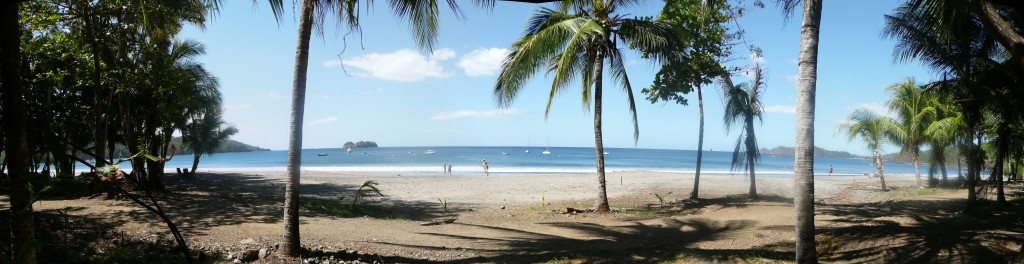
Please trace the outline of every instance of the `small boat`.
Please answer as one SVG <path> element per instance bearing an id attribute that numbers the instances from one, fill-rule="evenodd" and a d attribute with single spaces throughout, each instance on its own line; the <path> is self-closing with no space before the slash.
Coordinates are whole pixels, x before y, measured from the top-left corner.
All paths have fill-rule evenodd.
<path id="1" fill-rule="evenodd" d="M 318 156 L 327 156 L 330 154 L 328 153 L 319 153 Z"/>
<path id="2" fill-rule="evenodd" d="M 502 152 L 502 155 L 510 155 L 510 153 L 506 152 Z"/>
<path id="3" fill-rule="evenodd" d="M 542 154 L 543 155 L 550 155 L 551 153 L 550 151 L 546 149 L 547 150 L 542 151 L 541 155 Z"/>
<path id="4" fill-rule="evenodd" d="M 347 149 L 347 153 L 351 153 L 352 152 L 352 148 L 350 147 L 348 148 Z"/>
<path id="5" fill-rule="evenodd" d="M 425 154 L 430 155 L 436 154 L 437 153 L 433 150 L 427 150 L 425 153 Z"/>
<path id="6" fill-rule="evenodd" d="M 605 155 L 609 155 L 609 152 L 606 151 L 602 153 Z"/>

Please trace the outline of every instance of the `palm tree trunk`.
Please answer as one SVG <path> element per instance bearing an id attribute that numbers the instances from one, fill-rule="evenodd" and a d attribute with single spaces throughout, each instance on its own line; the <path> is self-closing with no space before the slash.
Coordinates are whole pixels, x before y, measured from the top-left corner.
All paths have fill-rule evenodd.
<path id="1" fill-rule="evenodd" d="M 610 208 L 607 195 L 605 173 L 605 164 L 602 131 L 602 95 L 603 61 L 603 54 L 599 50 L 597 54 L 598 61 L 595 68 L 594 101 L 594 124 L 595 142 L 596 162 L 598 182 L 598 203 L 595 212 L 602 213 L 610 212 Z"/>
<path id="2" fill-rule="evenodd" d="M 750 180 L 749 195 L 751 199 L 757 199 L 758 195 L 756 189 L 755 166 L 755 155 L 757 151 L 756 146 L 756 137 L 754 133 L 753 124 L 753 116 L 748 116 L 745 121 L 746 121 L 746 139 L 745 139 L 747 163 L 749 171 Z"/>
<path id="3" fill-rule="evenodd" d="M 190 172 L 186 173 L 189 174 L 186 176 L 192 176 L 196 175 L 196 170 L 197 170 L 201 155 L 203 154 L 201 153 L 194 153 L 193 160 L 193 164 Z"/>
<path id="4" fill-rule="evenodd" d="M 798 64 L 798 82 L 796 96 L 796 124 L 794 170 L 795 187 L 796 191 L 794 197 L 796 220 L 795 229 L 796 237 L 795 250 L 797 263 L 817 263 L 814 217 L 814 174 L 813 170 L 814 160 L 814 122 L 818 45 L 822 7 L 822 0 L 804 0 L 803 18 L 801 28 L 800 52 Z"/>
<path id="5" fill-rule="evenodd" d="M 308 68 L 309 45 L 313 20 L 314 4 L 312 0 L 304 0 L 301 5 L 297 48 L 296 52 L 292 100 L 290 131 L 287 172 L 288 176 L 286 183 L 284 210 L 284 229 L 282 253 L 287 256 L 298 256 L 301 248 L 299 226 L 299 197 L 303 119 L 307 72 Z"/>
<path id="6" fill-rule="evenodd" d="M 85 9 L 85 14 L 83 18 L 85 21 L 85 27 L 88 41 L 92 54 L 93 73 L 92 73 L 94 92 L 94 142 L 95 150 L 94 148 L 95 167 L 99 168 L 105 166 L 106 162 L 103 149 L 106 144 L 106 121 L 104 117 L 105 111 L 104 97 L 102 95 L 102 87 L 100 71 L 100 57 L 95 31 L 93 28 L 93 17 L 90 11 L 91 2 L 83 5 Z"/>
<path id="7" fill-rule="evenodd" d="M 921 180 L 921 178 L 919 166 L 919 161 L 920 155 L 919 150 L 915 149 L 916 150 L 912 150 L 912 154 L 914 162 L 914 166 L 916 179 L 916 186 L 921 186 L 920 178 Z"/>
<path id="8" fill-rule="evenodd" d="M 946 163 L 946 158 L 945 153 L 941 153 L 937 155 L 943 155 L 937 159 L 938 163 L 940 167 L 942 175 L 942 183 L 944 186 L 947 182 L 948 178 L 946 166 L 945 161 Z M 943 147 L 942 151 L 944 152 L 945 150 Z"/>
<path id="9" fill-rule="evenodd" d="M 993 168 L 991 177 L 994 177 L 997 185 L 997 205 L 1002 205 L 1006 204 L 1006 200 L 1004 191 L 1003 176 L 1005 168 L 1004 164 L 1005 162 L 1008 149 L 1009 127 L 1008 123 L 1004 121 L 999 123 L 997 130 L 997 136 L 996 140 L 997 148 L 995 160 L 995 164 Z"/>
<path id="10" fill-rule="evenodd" d="M 963 112 L 966 128 L 967 154 L 967 168 L 966 183 L 968 190 L 968 198 L 965 207 L 965 214 L 974 214 L 976 211 L 976 202 L 977 198 L 976 187 L 976 178 L 974 174 L 978 165 L 976 160 L 977 160 L 978 153 L 973 140 L 977 123 L 976 114 L 973 107 L 967 107 Z"/>
<path id="11" fill-rule="evenodd" d="M 963 167 L 962 169 L 963 157 L 961 151 L 962 146 L 959 146 L 959 144 L 956 144 L 957 159 L 958 179 L 958 180 L 962 178 L 963 178 Z"/>
<path id="12" fill-rule="evenodd" d="M 0 39 L 0 85 L 2 85 L 3 122 L 2 126 L 5 137 L 5 150 L 10 193 L 9 200 L 11 213 L 10 226 L 12 233 L 11 248 L 3 249 L 12 253 L 14 263 L 36 263 L 36 252 L 29 246 L 30 242 L 35 240 L 33 221 L 33 210 L 31 202 L 31 195 L 26 183 L 22 178 L 29 170 L 29 159 L 30 155 L 27 141 L 25 107 L 23 98 L 24 94 L 20 72 L 20 37 L 22 33 L 20 27 L 18 5 L 14 2 L 0 3 L 0 35 L 7 36 Z"/>
<path id="13" fill-rule="evenodd" d="M 704 114 L 702 94 L 702 87 L 698 82 L 697 89 L 698 100 L 699 116 L 699 133 L 697 154 L 695 175 L 694 180 L 693 189 L 690 195 L 690 199 L 694 200 L 698 199 L 700 176 L 701 172 L 702 158 L 702 152 L 704 137 Z"/>
<path id="14" fill-rule="evenodd" d="M 873 157 L 874 161 L 873 161 L 879 176 L 881 185 L 881 191 L 886 192 L 884 191 L 888 191 L 884 178 L 884 166 L 880 149 L 876 148 L 874 151 Z"/>

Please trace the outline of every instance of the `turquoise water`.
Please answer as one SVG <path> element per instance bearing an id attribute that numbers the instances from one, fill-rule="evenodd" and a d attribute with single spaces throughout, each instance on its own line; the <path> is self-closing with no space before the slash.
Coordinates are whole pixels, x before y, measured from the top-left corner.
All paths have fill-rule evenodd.
<path id="1" fill-rule="evenodd" d="M 593 148 L 571 147 L 550 147 L 551 155 L 542 155 L 543 148 L 529 148 L 529 153 L 525 153 L 526 147 L 382 147 L 353 149 L 351 154 L 342 149 L 308 149 L 303 151 L 302 166 L 304 170 L 409 174 L 426 175 L 441 175 L 443 163 L 453 163 L 453 175 L 483 175 L 481 163 L 484 158 L 488 161 L 491 175 L 590 173 L 595 171 L 595 152 Z M 651 171 L 691 173 L 695 171 L 696 151 L 683 150 L 622 148 L 608 148 L 606 158 L 606 171 Z M 261 152 L 221 153 L 201 158 L 200 171 L 215 171 L 219 170 L 242 171 L 286 170 L 287 151 L 263 151 Z M 869 159 L 829 158 L 819 157 L 815 159 L 816 174 L 827 174 L 830 163 L 834 168 L 833 175 L 861 175 L 875 171 Z M 792 175 L 793 156 L 763 155 L 756 169 L 758 175 L 786 177 Z M 731 152 L 705 151 L 703 158 L 702 174 L 741 174 L 741 172 L 730 170 Z M 886 162 L 886 175 L 899 174 L 913 174 L 913 164 Z M 167 164 L 167 169 L 191 167 L 191 155 L 177 156 Z M 435 154 L 426 154 L 431 149 Z M 953 174 L 956 168 L 949 168 Z M 327 156 L 319 156 L 323 152 Z"/>

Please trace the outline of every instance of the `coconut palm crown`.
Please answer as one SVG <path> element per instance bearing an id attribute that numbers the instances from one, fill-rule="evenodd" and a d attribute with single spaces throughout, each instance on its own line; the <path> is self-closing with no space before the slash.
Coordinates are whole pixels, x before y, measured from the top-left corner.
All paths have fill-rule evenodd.
<path id="1" fill-rule="evenodd" d="M 749 171 L 750 181 L 749 196 L 757 199 L 755 175 L 755 165 L 760 157 L 754 129 L 754 121 L 763 122 L 764 107 L 761 101 L 761 95 L 765 88 L 763 80 L 764 76 L 763 68 L 757 65 L 752 69 L 754 76 L 752 83 L 742 83 L 735 86 L 730 77 L 725 75 L 722 80 L 722 88 L 725 105 L 724 123 L 727 130 L 731 129 L 734 123 L 742 124 L 741 131 L 736 143 L 732 159 L 732 168 L 738 168 L 742 165 L 744 169 Z"/>
<path id="2" fill-rule="evenodd" d="M 590 1 L 564 1 L 555 9 L 541 8 L 529 18 L 524 35 L 512 44 L 509 52 L 502 65 L 493 93 L 496 103 L 502 107 L 509 107 L 522 90 L 529 79 L 541 68 L 553 74 L 551 87 L 545 111 L 545 117 L 549 114 L 555 95 L 565 92 L 574 81 L 578 81 L 582 89 L 580 93 L 583 105 L 588 110 L 593 105 L 597 168 L 600 187 L 597 212 L 609 212 L 604 180 L 604 160 L 601 130 L 602 91 L 605 69 L 626 94 L 634 130 L 634 140 L 638 140 L 639 134 L 633 90 L 626 72 L 621 47 L 628 47 L 637 49 L 656 61 L 662 61 L 674 51 L 671 41 L 677 34 L 669 24 L 655 20 L 628 18 L 616 12 L 619 8 L 641 2 L 626 0 L 594 0 Z"/>

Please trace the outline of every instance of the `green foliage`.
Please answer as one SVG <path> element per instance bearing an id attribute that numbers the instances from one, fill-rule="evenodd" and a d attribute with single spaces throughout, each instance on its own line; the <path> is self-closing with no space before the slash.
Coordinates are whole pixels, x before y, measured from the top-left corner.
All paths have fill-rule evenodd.
<path id="1" fill-rule="evenodd" d="M 667 196 L 672 194 L 672 192 L 670 190 L 669 192 L 662 194 L 663 193 L 652 192 L 651 194 L 655 196 L 655 197 L 659 202 L 660 205 L 664 205 L 665 199 L 669 197 Z"/>
<path id="2" fill-rule="evenodd" d="M 733 41 L 739 38 L 743 32 L 731 32 L 727 25 L 741 10 L 733 7 L 725 0 L 674 0 L 667 1 L 658 19 L 666 22 L 679 32 L 677 40 L 676 50 L 671 50 L 671 56 L 658 72 L 651 86 L 641 90 L 652 103 L 660 101 L 673 101 L 686 106 L 688 102 L 684 96 L 702 86 L 710 84 L 717 78 L 728 74 L 722 63 L 732 54 Z"/>
<path id="3" fill-rule="evenodd" d="M 352 204 L 339 199 L 331 199 L 304 197 L 300 202 L 300 210 L 310 213 L 328 216 L 347 218 L 371 215 L 380 215 L 387 210 L 383 206 L 376 204 Z"/>
<path id="4" fill-rule="evenodd" d="M 442 208 L 442 213 L 445 215 L 449 215 L 450 213 L 449 209 L 448 208 L 448 203 L 447 198 L 441 199 L 442 198 L 437 198 L 438 201 Z"/>
<path id="5" fill-rule="evenodd" d="M 753 70 L 754 78 L 751 83 L 733 84 L 731 77 L 727 75 L 723 77 L 722 86 L 723 98 L 725 102 L 725 112 L 723 120 L 728 131 L 734 123 L 739 123 L 741 127 L 741 132 L 737 140 L 732 157 L 732 168 L 739 168 L 741 164 L 746 168 L 753 168 L 760 157 L 760 151 L 758 147 L 754 129 L 754 120 L 763 122 L 764 107 L 761 99 L 765 89 L 763 68 L 755 66 Z"/>
<path id="6" fill-rule="evenodd" d="M 359 199 L 372 197 L 375 196 L 385 196 L 381 192 L 377 186 L 379 184 L 375 181 L 371 180 L 367 180 L 358 188 L 353 196 L 352 202 L 349 206 L 354 208 Z"/>
<path id="7" fill-rule="evenodd" d="M 666 61 L 676 43 L 678 32 L 665 22 L 656 20 L 632 19 L 613 13 L 622 2 L 613 2 L 609 5 L 596 5 L 591 2 L 567 1 L 557 10 L 542 7 L 530 17 L 524 35 L 512 44 L 498 76 L 493 95 L 499 106 L 508 107 L 516 98 L 527 82 L 538 70 L 547 69 L 552 75 L 552 82 L 544 116 L 549 114 L 554 97 L 566 91 L 573 82 L 578 82 L 582 91 L 580 93 L 584 108 L 589 109 L 596 94 L 602 87 L 605 71 L 609 73 L 612 80 L 621 86 L 626 95 L 634 126 L 634 138 L 638 138 L 639 134 L 633 90 L 626 72 L 619 45 L 625 45 L 638 50 L 659 61 Z"/>

